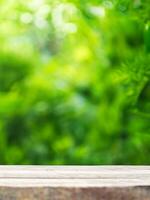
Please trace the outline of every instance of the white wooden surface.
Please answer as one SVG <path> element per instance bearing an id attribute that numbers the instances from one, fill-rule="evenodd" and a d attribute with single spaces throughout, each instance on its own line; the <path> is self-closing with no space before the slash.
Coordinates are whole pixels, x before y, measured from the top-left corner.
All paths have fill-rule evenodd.
<path id="1" fill-rule="evenodd" d="M 0 187 L 24 187 L 22 188 L 31 187 L 78 187 L 82 188 L 93 187 L 118 187 L 141 186 L 150 186 L 150 166 L 0 166 Z"/>

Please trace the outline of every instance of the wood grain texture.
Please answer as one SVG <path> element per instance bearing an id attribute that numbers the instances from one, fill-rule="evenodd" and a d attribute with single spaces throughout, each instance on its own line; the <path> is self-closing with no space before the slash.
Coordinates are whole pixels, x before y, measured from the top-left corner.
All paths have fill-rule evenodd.
<path id="1" fill-rule="evenodd" d="M 0 166 L 0 200 L 21 200 L 30 200 L 34 199 L 41 200 L 81 200 L 122 200 L 126 199 L 129 200 L 133 199 L 142 200 L 150 200 L 150 166 Z"/>

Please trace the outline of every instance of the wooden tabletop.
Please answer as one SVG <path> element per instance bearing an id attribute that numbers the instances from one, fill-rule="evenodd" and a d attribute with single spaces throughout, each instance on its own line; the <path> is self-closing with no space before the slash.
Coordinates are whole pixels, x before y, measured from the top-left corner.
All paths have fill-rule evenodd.
<path id="1" fill-rule="evenodd" d="M 118 187 L 139 186 L 150 186 L 150 166 L 0 166 L 0 187 L 58 187 L 114 187 Z"/>

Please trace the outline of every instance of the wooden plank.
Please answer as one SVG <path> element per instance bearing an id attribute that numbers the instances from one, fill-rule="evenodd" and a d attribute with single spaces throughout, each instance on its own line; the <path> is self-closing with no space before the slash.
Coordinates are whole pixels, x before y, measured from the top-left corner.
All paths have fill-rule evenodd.
<path id="1" fill-rule="evenodd" d="M 0 200 L 6 199 L 27 200 L 35 199 L 40 200 L 56 200 L 54 199 L 63 200 L 78 200 L 82 199 L 91 200 L 119 200 L 126 199 L 128 200 L 133 199 L 146 200 L 150 200 L 150 166 L 0 166 Z"/>
<path id="2" fill-rule="evenodd" d="M 107 179 L 105 178 L 112 179 L 141 179 L 150 179 L 150 167 L 148 166 L 136 166 L 138 167 L 132 166 L 111 166 L 113 167 L 107 166 L 56 166 L 50 166 L 52 167 L 46 166 L 0 166 L 0 178 L 37 178 L 42 179 L 46 178 L 53 179 Z"/>
<path id="3" fill-rule="evenodd" d="M 101 167 L 95 166 L 79 166 L 81 167 L 73 166 L 51 166 L 53 167 L 45 166 L 0 166 L 0 178 L 52 178 L 59 178 L 57 179 L 64 178 L 71 178 L 69 179 L 76 178 L 80 178 L 78 179 L 85 178 L 93 178 L 91 179 L 100 178 L 129 178 L 149 178 L 150 176 L 150 167 L 148 166 L 139 166 L 135 167 L 131 166 L 117 166 L 113 167 L 107 166 L 99 166 Z"/>

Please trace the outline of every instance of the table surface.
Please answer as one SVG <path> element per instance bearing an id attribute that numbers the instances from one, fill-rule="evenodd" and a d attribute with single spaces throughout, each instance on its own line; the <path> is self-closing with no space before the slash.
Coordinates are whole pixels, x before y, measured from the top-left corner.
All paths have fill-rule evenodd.
<path id="1" fill-rule="evenodd" d="M 0 187 L 59 187 L 119 187 L 142 186 L 150 186 L 150 166 L 37 166 L 39 165 L 29 166 L 25 165 L 25 166 L 19 165 L 21 166 L 15 166 L 8 165 L 4 166 L 0 166 Z"/>

